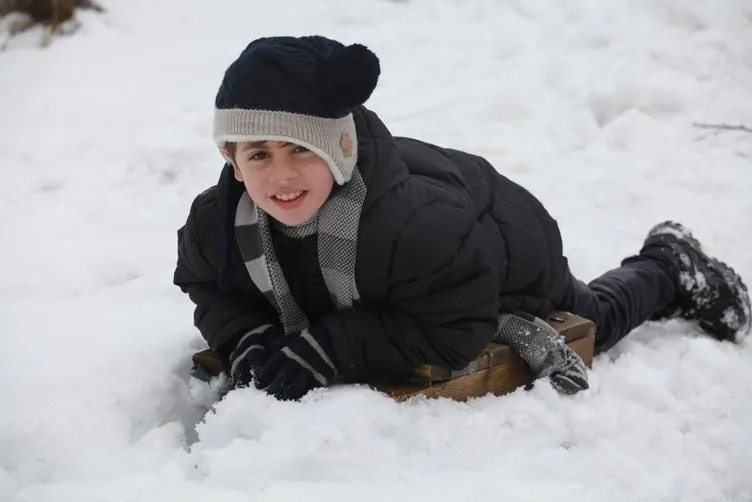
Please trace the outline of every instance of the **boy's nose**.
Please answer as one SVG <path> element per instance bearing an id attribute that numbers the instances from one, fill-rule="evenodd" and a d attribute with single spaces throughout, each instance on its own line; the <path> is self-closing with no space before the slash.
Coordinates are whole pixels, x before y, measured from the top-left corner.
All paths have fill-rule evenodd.
<path id="1" fill-rule="evenodd" d="M 298 177 L 298 172 L 291 164 L 284 159 L 277 160 L 274 160 L 270 170 L 269 181 L 276 183 L 288 183 L 294 180 Z"/>

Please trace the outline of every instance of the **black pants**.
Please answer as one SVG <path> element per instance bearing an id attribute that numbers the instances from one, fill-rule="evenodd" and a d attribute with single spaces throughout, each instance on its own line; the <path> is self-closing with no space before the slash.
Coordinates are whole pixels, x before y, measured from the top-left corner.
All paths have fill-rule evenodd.
<path id="1" fill-rule="evenodd" d="M 595 354 L 601 353 L 611 348 L 633 329 L 652 317 L 657 312 L 675 299 L 675 283 L 668 266 L 648 256 L 636 256 L 625 260 L 619 268 L 610 271 L 586 285 L 570 274 L 570 285 L 563 301 L 562 308 L 580 316 L 593 320 L 596 326 Z"/>

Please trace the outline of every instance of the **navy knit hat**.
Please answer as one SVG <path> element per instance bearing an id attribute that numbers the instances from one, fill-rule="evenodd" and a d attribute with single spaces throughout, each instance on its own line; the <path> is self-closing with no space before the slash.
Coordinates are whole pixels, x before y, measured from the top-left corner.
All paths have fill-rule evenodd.
<path id="1" fill-rule="evenodd" d="M 308 148 L 327 162 L 337 184 L 343 184 L 349 180 L 357 161 L 357 140 L 352 110 L 365 102 L 374 90 L 380 73 L 379 59 L 368 49 L 360 43 L 348 46 L 321 36 L 301 37 L 274 37 L 258 39 L 250 43 L 237 60 L 227 69 L 215 101 L 214 140 L 220 146 L 229 141 L 288 141 Z"/>

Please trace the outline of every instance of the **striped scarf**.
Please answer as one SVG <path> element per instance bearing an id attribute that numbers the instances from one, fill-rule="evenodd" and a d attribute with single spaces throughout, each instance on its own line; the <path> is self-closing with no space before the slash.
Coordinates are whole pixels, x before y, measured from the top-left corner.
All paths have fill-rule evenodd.
<path id="1" fill-rule="evenodd" d="M 356 166 L 350 181 L 337 188 L 319 211 L 317 224 L 319 263 L 326 286 L 336 310 L 350 309 L 359 298 L 355 277 L 358 232 L 360 216 L 367 188 Z M 242 258 L 252 281 L 270 302 L 280 316 L 284 332 L 288 334 L 298 333 L 309 327 L 310 323 L 305 314 L 293 297 L 273 248 L 268 215 L 254 204 L 245 190 L 238 203 L 235 215 L 235 235 Z"/>

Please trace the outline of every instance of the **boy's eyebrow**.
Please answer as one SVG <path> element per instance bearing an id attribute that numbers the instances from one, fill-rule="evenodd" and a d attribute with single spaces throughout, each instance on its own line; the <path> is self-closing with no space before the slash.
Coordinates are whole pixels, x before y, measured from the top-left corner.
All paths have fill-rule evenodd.
<path id="1" fill-rule="evenodd" d="M 267 140 L 263 140 L 259 141 L 244 143 L 244 147 L 240 149 L 241 151 L 245 150 L 249 148 L 261 148 L 265 146 L 268 142 Z M 292 144 L 291 142 L 282 141 L 280 146 L 284 148 Z"/>

